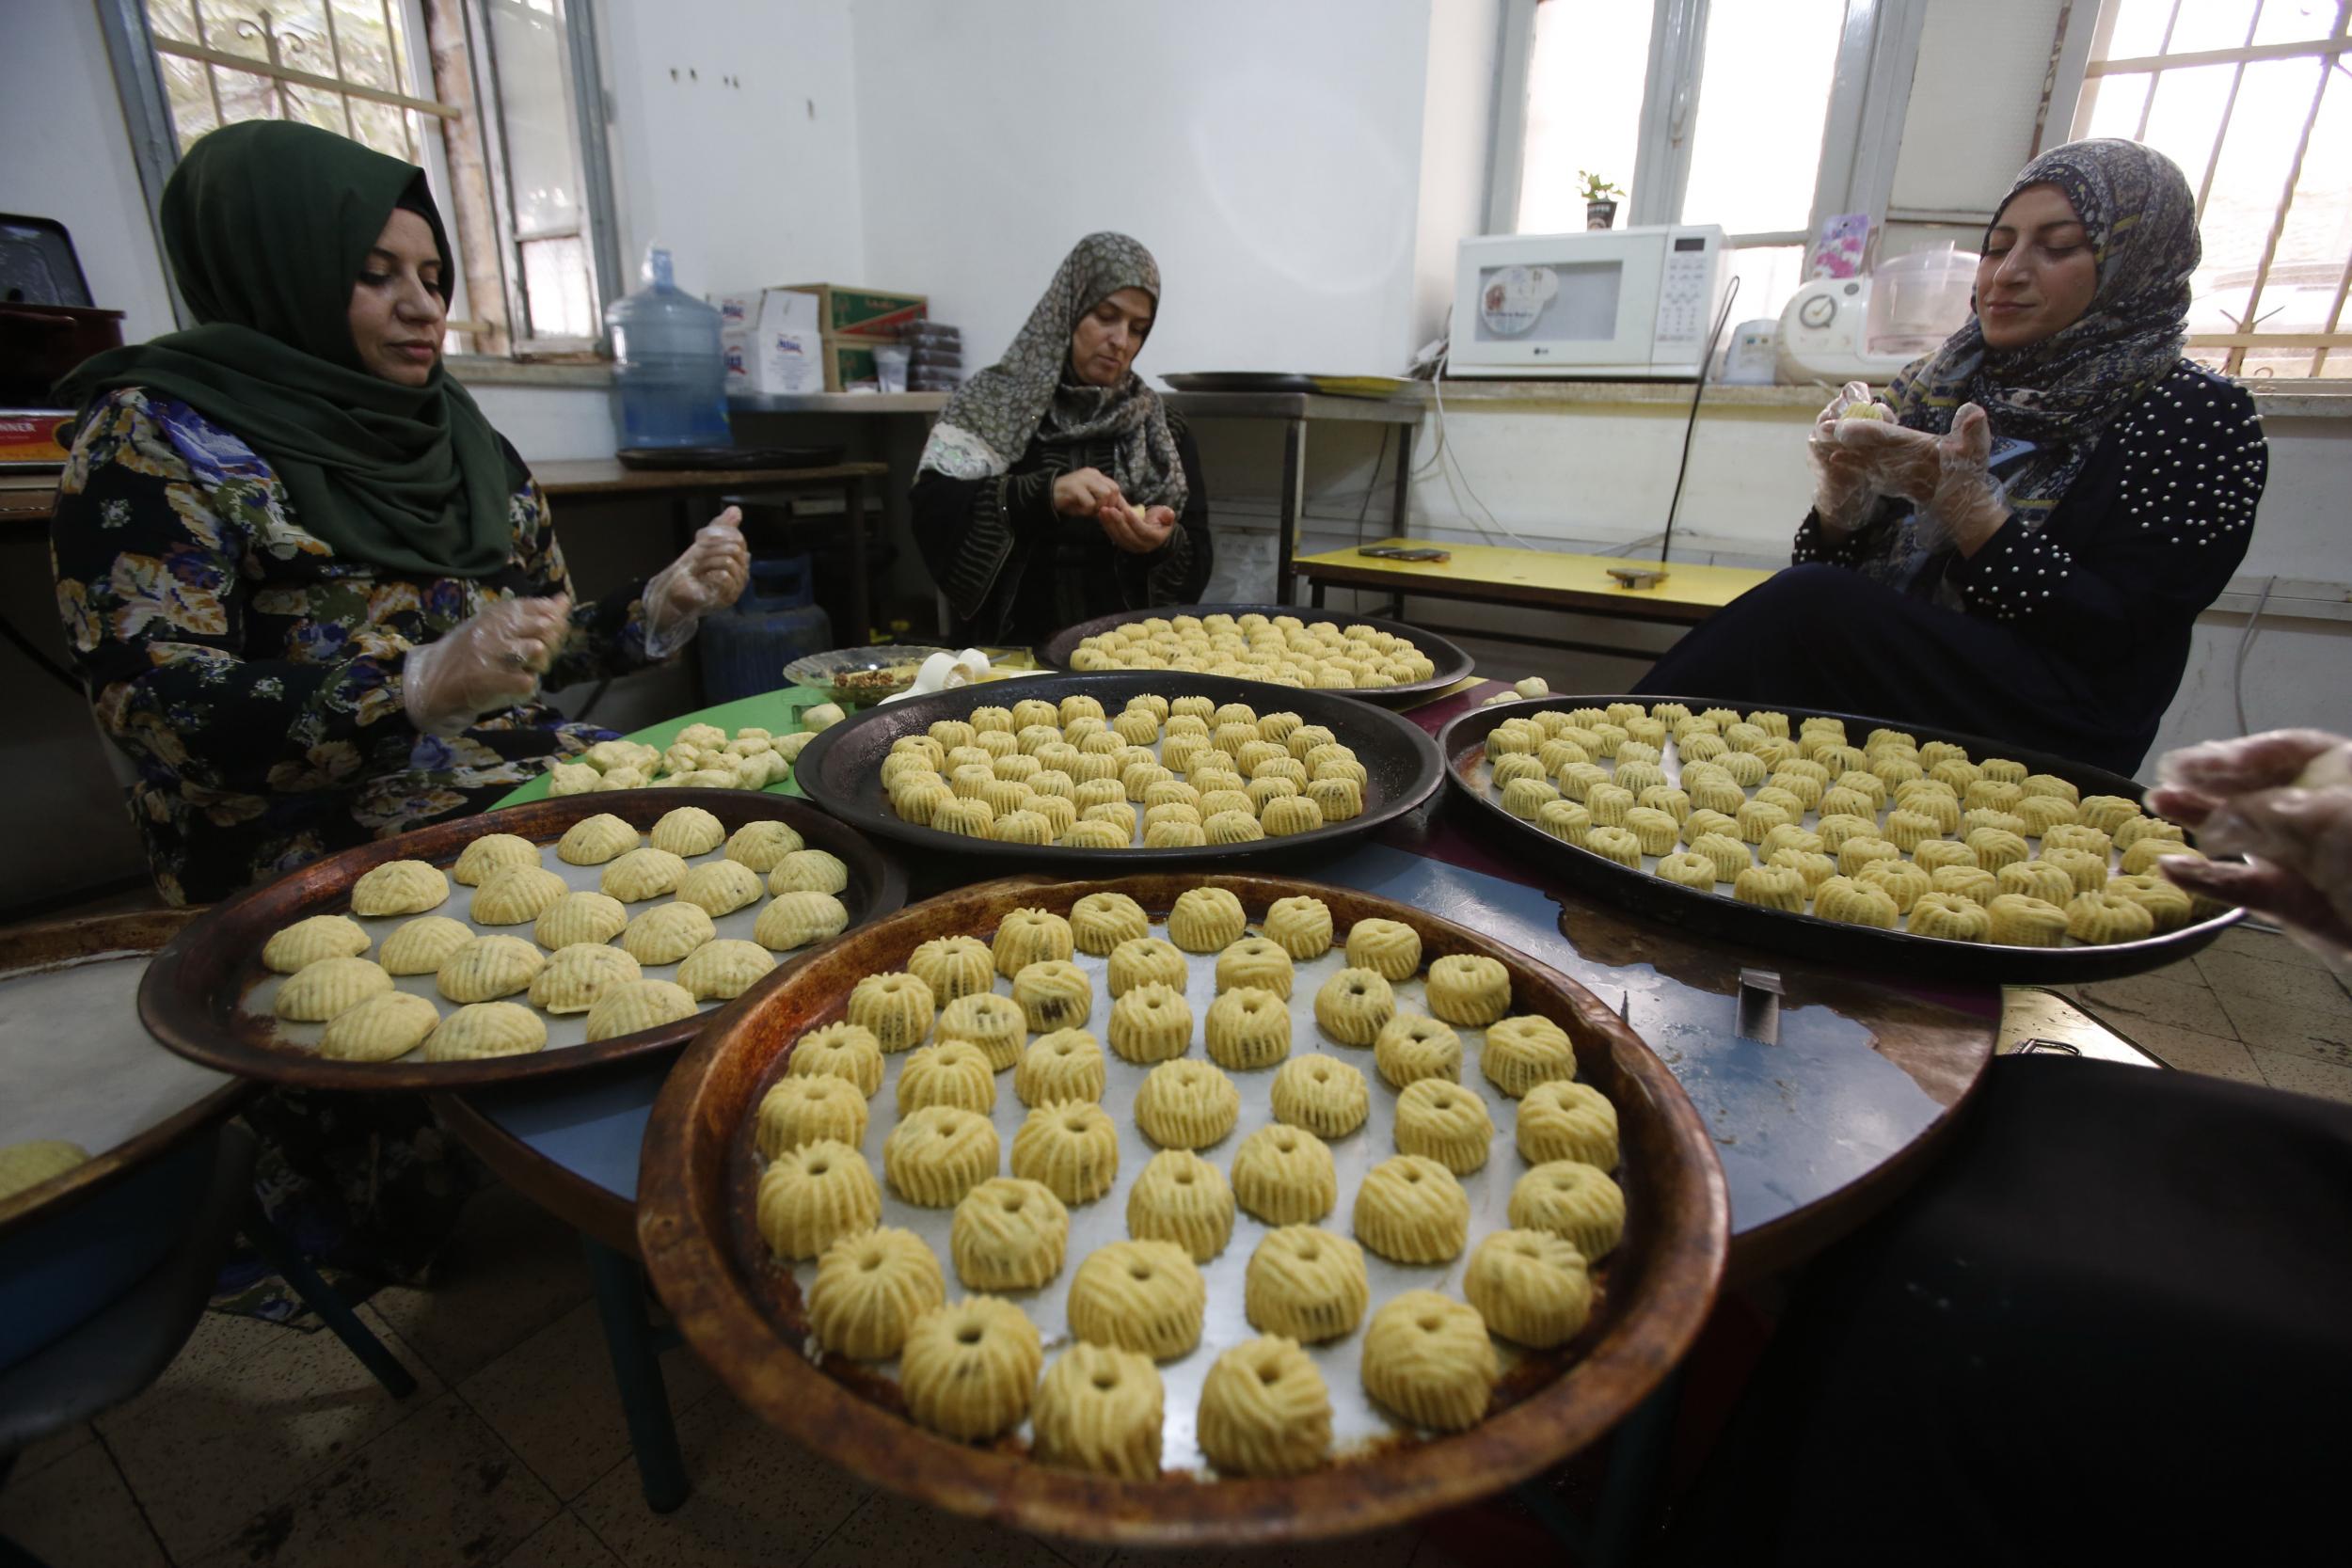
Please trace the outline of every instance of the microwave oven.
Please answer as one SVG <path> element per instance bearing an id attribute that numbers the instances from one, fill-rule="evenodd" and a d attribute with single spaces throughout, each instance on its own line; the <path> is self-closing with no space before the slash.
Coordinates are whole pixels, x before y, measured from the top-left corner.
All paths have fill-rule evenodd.
<path id="1" fill-rule="evenodd" d="M 1540 235 L 1475 236 L 1461 240 L 1446 373 L 1457 376 L 1696 380 L 1703 373 L 1708 336 L 1728 284 L 1725 234 L 1716 226 L 1676 225 Z"/>

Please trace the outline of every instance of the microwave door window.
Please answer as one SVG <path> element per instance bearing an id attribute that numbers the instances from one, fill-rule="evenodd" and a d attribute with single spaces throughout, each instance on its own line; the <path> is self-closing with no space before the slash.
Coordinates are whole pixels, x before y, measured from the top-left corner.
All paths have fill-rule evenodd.
<path id="1" fill-rule="evenodd" d="M 1536 265 L 1519 264 L 1481 268 L 1474 341 L 1544 345 L 1556 353 L 1566 346 L 1608 344 L 1617 340 L 1619 303 L 1624 269 L 1621 262 L 1612 261 L 1568 264 Z"/>

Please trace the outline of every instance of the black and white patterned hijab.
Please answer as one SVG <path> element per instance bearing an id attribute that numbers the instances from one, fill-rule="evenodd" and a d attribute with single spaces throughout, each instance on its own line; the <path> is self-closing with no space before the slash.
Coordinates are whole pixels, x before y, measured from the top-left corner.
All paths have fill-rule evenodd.
<path id="1" fill-rule="evenodd" d="M 1184 510 L 1188 489 L 1161 398 L 1132 371 L 1114 388 L 1082 384 L 1067 373 L 1071 339 L 1079 322 L 1101 301 L 1122 288 L 1139 288 L 1159 304 L 1161 280 L 1154 258 L 1138 241 L 1121 233 L 1104 231 L 1088 235 L 1073 247 L 1001 361 L 980 372 L 952 395 L 924 450 L 918 468 L 969 481 L 1002 476 L 1024 455 L 1034 436 L 1052 442 L 1108 441 L 1115 454 L 1108 472 L 1131 502 Z"/>

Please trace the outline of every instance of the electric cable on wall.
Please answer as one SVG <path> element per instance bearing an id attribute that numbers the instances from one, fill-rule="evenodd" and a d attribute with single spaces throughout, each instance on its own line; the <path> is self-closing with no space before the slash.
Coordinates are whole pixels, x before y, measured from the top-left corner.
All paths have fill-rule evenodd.
<path id="1" fill-rule="evenodd" d="M 1660 558 L 1661 563 L 1669 558 L 1676 519 L 1687 472 L 1698 408 L 1713 360 L 1714 350 L 1727 323 L 1740 286 L 1740 280 L 1735 274 L 1730 279 L 1725 298 L 1717 316 L 1702 356 L 1686 423 L 1676 483 L 1661 540 Z"/>

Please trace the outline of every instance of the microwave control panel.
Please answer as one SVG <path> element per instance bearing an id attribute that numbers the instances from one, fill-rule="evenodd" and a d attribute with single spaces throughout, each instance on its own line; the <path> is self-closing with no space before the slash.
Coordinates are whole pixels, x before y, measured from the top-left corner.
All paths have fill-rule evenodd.
<path id="1" fill-rule="evenodd" d="M 1709 324 L 1708 318 L 1714 302 L 1712 281 L 1720 258 L 1702 232 L 1673 231 L 1670 236 L 1662 267 L 1653 341 L 1657 351 L 1652 357 L 1660 363 L 1695 362 Z"/>

